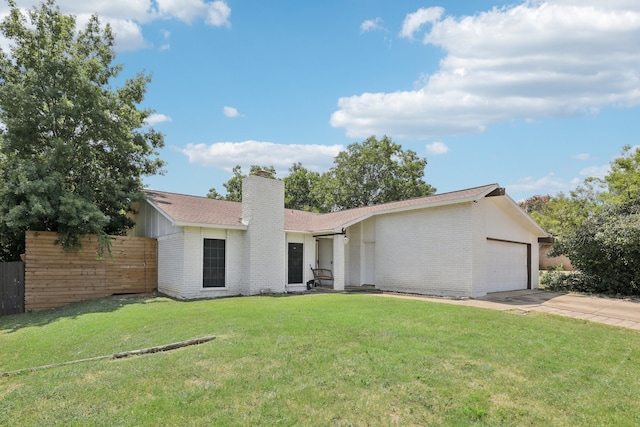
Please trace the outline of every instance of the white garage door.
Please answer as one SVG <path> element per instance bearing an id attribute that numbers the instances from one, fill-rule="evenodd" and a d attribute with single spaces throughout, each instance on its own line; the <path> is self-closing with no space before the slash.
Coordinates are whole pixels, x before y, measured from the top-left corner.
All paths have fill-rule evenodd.
<path id="1" fill-rule="evenodd" d="M 527 245 L 523 244 L 500 241 L 487 240 L 488 260 L 488 285 L 487 292 L 494 292 L 527 289 L 528 285 L 528 264 L 527 260 L 528 254 Z"/>

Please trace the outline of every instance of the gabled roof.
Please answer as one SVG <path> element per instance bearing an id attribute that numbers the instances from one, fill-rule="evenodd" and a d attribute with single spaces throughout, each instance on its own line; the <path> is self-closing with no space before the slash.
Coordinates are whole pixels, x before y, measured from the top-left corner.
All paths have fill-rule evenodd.
<path id="1" fill-rule="evenodd" d="M 247 228 L 241 223 L 242 207 L 241 203 L 228 201 L 211 199 L 206 197 L 194 196 L 150 190 L 144 190 L 146 200 L 170 221 L 175 226 L 220 226 L 242 228 Z"/>
<path id="2" fill-rule="evenodd" d="M 498 184 L 492 184 L 463 190 L 423 197 L 323 214 L 288 209 L 284 210 L 285 231 L 309 232 L 316 233 L 337 231 L 375 215 L 461 203 L 470 202 L 481 198 L 500 188 Z M 241 222 L 242 210 L 242 204 L 238 202 L 233 202 L 180 194 L 149 190 L 144 190 L 147 201 L 176 226 L 191 226 L 232 228 L 247 229 Z"/>
<path id="3" fill-rule="evenodd" d="M 499 187 L 498 183 L 457 191 L 410 199 L 382 204 L 351 209 L 332 213 L 322 214 L 315 218 L 312 224 L 314 232 L 331 230 L 336 231 L 354 224 L 375 215 L 385 214 L 410 210 L 435 207 L 444 205 L 470 202 L 484 197 Z"/>

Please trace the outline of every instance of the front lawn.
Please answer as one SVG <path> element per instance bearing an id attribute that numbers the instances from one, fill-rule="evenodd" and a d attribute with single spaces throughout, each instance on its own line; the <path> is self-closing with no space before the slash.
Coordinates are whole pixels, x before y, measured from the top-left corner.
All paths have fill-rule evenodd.
<path id="1" fill-rule="evenodd" d="M 640 332 L 542 314 L 524 315 L 420 301 L 378 297 L 374 295 L 318 294 L 288 297 L 251 297 L 189 302 L 179 302 L 164 298 L 113 297 L 41 313 L 31 313 L 0 318 L 0 372 L 155 346 L 213 334 L 218 338 L 210 342 L 167 352 L 115 360 L 109 359 L 0 377 L 0 425 L 96 425 L 113 426 L 150 425 L 492 425 L 640 425 Z"/>

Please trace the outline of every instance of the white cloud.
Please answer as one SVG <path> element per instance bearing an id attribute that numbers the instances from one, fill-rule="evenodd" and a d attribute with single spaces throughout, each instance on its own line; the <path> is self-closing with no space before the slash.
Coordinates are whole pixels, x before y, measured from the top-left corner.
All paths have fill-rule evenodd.
<path id="1" fill-rule="evenodd" d="M 230 27 L 230 19 L 231 9 L 224 0 L 209 1 L 201 0 L 68 0 L 58 0 L 57 4 L 63 13 L 76 15 L 79 26 L 84 24 L 92 14 L 97 14 L 102 23 L 110 23 L 116 35 L 116 46 L 119 51 L 134 50 L 150 46 L 143 36 L 144 25 L 160 19 L 177 19 L 189 24 L 198 19 L 202 19 L 207 25 Z M 40 3 L 40 0 L 16 0 L 17 6 L 23 9 L 29 9 Z M 4 1 L 0 6 L 0 18 L 7 15 L 9 8 Z M 4 49 L 7 44 L 0 40 L 0 45 Z M 169 45 L 165 43 L 160 49 L 168 49 Z"/>
<path id="2" fill-rule="evenodd" d="M 401 35 L 408 38 L 416 37 L 425 23 L 432 23 L 422 37 L 424 43 L 441 47 L 445 53 L 438 71 L 421 80 L 421 86 L 413 90 L 387 93 L 370 93 L 340 98 L 338 102 L 339 109 L 331 117 L 331 126 L 345 128 L 347 136 L 359 138 L 374 134 L 386 134 L 398 138 L 428 138 L 482 131 L 493 123 L 511 120 L 534 120 L 545 117 L 560 117 L 581 114 L 595 114 L 604 106 L 625 107 L 640 105 L 640 52 L 630 40 L 640 40 L 640 2 L 622 1 L 603 2 L 576 0 L 549 0 L 543 1 L 528 1 L 516 6 L 501 8 L 471 16 L 451 17 L 431 8 L 407 15 Z"/>
<path id="3" fill-rule="evenodd" d="M 445 143 L 437 141 L 431 144 L 427 144 L 426 147 L 427 154 L 434 155 L 441 155 L 446 154 L 449 152 L 449 148 Z"/>
<path id="4" fill-rule="evenodd" d="M 420 29 L 424 24 L 437 22 L 444 13 L 444 9 L 441 7 L 431 7 L 429 8 L 421 8 L 416 12 L 408 14 L 405 18 L 400 35 L 402 37 L 413 39 L 414 33 Z"/>
<path id="5" fill-rule="evenodd" d="M 132 51 L 148 47 L 150 45 L 145 40 L 140 25 L 132 20 L 128 20 L 108 18 L 103 21 L 111 26 L 116 38 L 116 49 L 119 51 Z"/>
<path id="6" fill-rule="evenodd" d="M 231 9 L 224 1 L 218 0 L 211 2 L 206 2 L 202 0 L 156 0 L 158 11 L 161 16 L 171 17 L 175 17 L 184 22 L 190 24 L 197 17 L 205 17 L 205 22 L 210 25 L 217 26 L 230 26 L 229 18 L 231 13 Z"/>
<path id="7" fill-rule="evenodd" d="M 233 107 L 227 106 L 226 105 L 223 109 L 223 114 L 227 117 L 232 118 L 236 118 L 241 116 L 237 109 Z"/>
<path id="8" fill-rule="evenodd" d="M 573 181 L 568 183 L 557 178 L 554 173 L 550 173 L 542 178 L 537 178 L 529 176 L 521 179 L 516 183 L 508 185 L 506 187 L 508 193 L 526 192 L 530 193 L 547 194 L 569 191 L 575 187 L 575 183 Z"/>
<path id="9" fill-rule="evenodd" d="M 207 16 L 206 23 L 210 25 L 217 26 L 225 26 L 229 27 L 231 25 L 229 19 L 231 13 L 231 9 L 228 6 L 224 1 L 215 1 L 212 3 L 207 3 Z"/>
<path id="10" fill-rule="evenodd" d="M 361 32 L 367 32 L 377 30 L 382 30 L 386 31 L 386 29 L 385 28 L 381 26 L 383 20 L 379 17 L 374 18 L 376 19 L 366 20 L 360 25 Z"/>
<path id="11" fill-rule="evenodd" d="M 610 164 L 605 164 L 607 165 L 592 166 L 585 168 L 580 171 L 580 175 L 586 177 L 603 178 L 608 175 L 611 169 Z"/>
<path id="12" fill-rule="evenodd" d="M 171 117 L 167 116 L 163 114 L 159 114 L 155 113 L 157 114 L 151 114 L 145 121 L 145 125 L 149 126 L 153 126 L 157 124 L 162 123 L 170 122 L 172 121 Z"/>
<path id="13" fill-rule="evenodd" d="M 188 157 L 190 162 L 208 166 L 215 166 L 230 172 L 235 165 L 241 165 L 246 172 L 252 164 L 272 166 L 276 168 L 279 177 L 286 176 L 289 166 L 300 161 L 306 169 L 322 172 L 326 171 L 332 166 L 334 157 L 345 148 L 341 145 L 333 145 L 329 146 L 321 145 L 279 144 L 249 140 L 242 142 L 221 142 L 210 144 L 189 144 L 180 151 Z"/>
<path id="14" fill-rule="evenodd" d="M 166 43 L 163 44 L 158 48 L 162 51 L 168 50 L 170 49 L 170 45 L 169 41 L 171 34 L 171 32 L 167 30 L 164 29 L 159 32 Z"/>
<path id="15" fill-rule="evenodd" d="M 76 15 L 89 15 L 96 14 L 102 18 L 108 18 L 114 20 L 134 20 L 138 22 L 144 23 L 154 19 L 154 14 L 152 11 L 152 0 L 85 0 L 81 1 L 73 0 L 58 0 L 57 3 L 63 13 L 70 13 Z M 31 5 L 40 3 L 38 1 L 30 1 L 18 0 L 17 4 L 22 7 L 23 3 Z"/>
<path id="16" fill-rule="evenodd" d="M 581 154 L 572 155 L 571 158 L 575 159 L 580 160 L 586 161 L 591 159 L 591 156 L 587 153 L 579 153 Z"/>

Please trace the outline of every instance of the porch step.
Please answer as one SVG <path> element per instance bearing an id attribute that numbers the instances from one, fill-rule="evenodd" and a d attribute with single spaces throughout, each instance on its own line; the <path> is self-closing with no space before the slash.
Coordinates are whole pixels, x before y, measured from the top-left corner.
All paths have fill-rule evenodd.
<path id="1" fill-rule="evenodd" d="M 322 285 L 324 286 L 317 286 L 305 291 L 307 293 L 338 293 L 342 292 L 347 293 L 383 293 L 383 291 L 379 289 L 376 289 L 374 285 L 350 286 L 346 286 L 344 291 L 339 291 L 335 290 L 330 286 Z"/>
<path id="2" fill-rule="evenodd" d="M 335 291 L 332 286 L 326 285 L 319 285 L 306 290 L 307 293 L 336 293 L 339 291 Z"/>
<path id="3" fill-rule="evenodd" d="M 375 288 L 375 285 L 364 285 L 360 286 L 345 286 L 345 292 L 352 293 L 382 293 L 383 291 Z"/>

